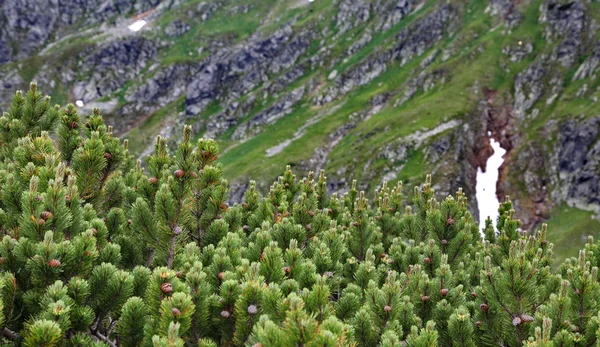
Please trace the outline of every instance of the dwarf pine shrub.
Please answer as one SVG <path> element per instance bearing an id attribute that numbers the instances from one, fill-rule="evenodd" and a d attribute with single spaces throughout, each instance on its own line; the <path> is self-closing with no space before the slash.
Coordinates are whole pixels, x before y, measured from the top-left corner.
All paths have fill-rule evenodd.
<path id="1" fill-rule="evenodd" d="M 591 239 L 576 259 L 567 259 L 556 272 L 552 268 L 552 245 L 546 239 L 546 226 L 531 234 L 521 232 L 510 201 L 502 202 L 496 231 L 488 219 L 483 241 L 462 191 L 438 201 L 429 179 L 407 195 L 401 183 L 392 187 L 384 183 L 370 200 L 353 185 L 345 196 L 327 195 L 325 174 L 298 179 L 288 167 L 263 197 L 251 181 L 242 204 L 228 205 L 228 186 L 219 163 L 217 143 L 209 139 L 192 142 L 191 127 L 185 127 L 181 143 L 171 153 L 164 138 L 158 137 L 153 155 L 144 158 L 145 166 L 128 152 L 127 142 L 115 137 L 97 110 L 83 121 L 73 106 L 55 107 L 32 85 L 27 94 L 17 93 L 0 124 L 0 344 L 19 346 L 411 346 L 597 346 L 600 334 L 598 266 L 600 249 Z"/>

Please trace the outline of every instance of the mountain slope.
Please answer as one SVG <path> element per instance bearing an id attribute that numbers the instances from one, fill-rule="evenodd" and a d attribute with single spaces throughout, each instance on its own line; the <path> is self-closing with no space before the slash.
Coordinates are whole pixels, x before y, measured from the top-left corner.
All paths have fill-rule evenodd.
<path id="1" fill-rule="evenodd" d="M 3 5 L 3 30 L 0 36 L 0 50 L 3 54 L 0 78 L 3 82 L 2 105 L 15 88 L 23 88 L 33 78 L 60 103 L 82 101 L 84 113 L 98 106 L 119 135 L 129 138 L 132 150 L 141 155 L 151 152 L 156 134 L 176 140 L 184 124 L 193 124 L 195 135 L 216 138 L 221 146 L 226 177 L 233 182 L 233 199 L 241 200 L 247 179 L 255 179 L 262 190 L 290 164 L 298 174 L 324 169 L 332 191 L 346 192 L 352 183 L 342 177 L 357 179 L 360 188 L 372 192 L 385 180 L 394 185 L 398 179 L 411 186 L 420 182 L 424 172 L 433 172 L 439 195 L 454 193 L 460 186 L 473 198 L 476 172 L 491 153 L 488 132 L 508 150 L 498 186 L 499 196 L 510 195 L 527 230 L 552 217 L 551 224 L 575 214 L 585 219 L 592 235 L 600 234 L 600 223 L 593 217 L 600 213 L 600 82 L 597 76 L 600 69 L 600 1 L 513 0 L 425 1 L 413 0 L 288 0 L 218 1 L 74 1 L 69 7 L 63 1 L 46 11 L 41 0 L 7 1 Z M 568 223 L 556 222 L 557 236 L 572 235 Z M 137 33 L 126 28 L 138 18 L 149 22 Z M 471 210 L 477 212 L 476 200 L 471 199 Z"/>

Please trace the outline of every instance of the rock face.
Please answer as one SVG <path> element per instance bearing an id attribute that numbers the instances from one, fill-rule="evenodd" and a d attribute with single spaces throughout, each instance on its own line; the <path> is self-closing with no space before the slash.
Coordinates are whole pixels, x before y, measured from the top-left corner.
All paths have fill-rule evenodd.
<path id="1" fill-rule="evenodd" d="M 600 131 L 600 116 L 578 122 L 574 119 L 564 122 L 560 127 L 560 132 L 558 138 L 558 173 L 560 185 L 560 198 L 569 204 L 588 210 L 600 211 L 600 141 L 599 137 Z"/>
<path id="2" fill-rule="evenodd" d="M 174 20 L 166 26 L 164 30 L 165 34 L 169 37 L 177 37 L 182 35 L 189 31 L 191 29 L 190 25 L 182 21 L 178 20 Z"/>
<path id="3" fill-rule="evenodd" d="M 213 55 L 202 64 L 187 86 L 186 95 L 186 113 L 191 116 L 200 112 L 211 102 L 219 97 L 225 97 L 224 90 L 229 90 L 228 99 L 235 99 L 251 90 L 266 79 L 267 73 L 278 73 L 283 70 L 291 68 L 298 58 L 308 47 L 310 40 L 310 32 L 304 32 L 294 35 L 290 27 L 286 27 L 265 40 L 254 42 L 240 49 L 224 50 Z"/>
<path id="4" fill-rule="evenodd" d="M 381 53 L 367 58 L 350 70 L 339 77 L 335 81 L 335 85 L 326 90 L 325 93 L 315 98 L 314 103 L 318 105 L 324 105 L 346 94 L 355 87 L 364 85 L 370 82 L 382 74 L 387 68 L 388 64 L 398 61 L 403 65 L 416 56 L 420 55 L 444 37 L 444 36 L 452 26 L 453 22 L 456 18 L 456 11 L 451 5 L 445 5 L 427 16 L 422 20 L 397 34 L 395 46 Z"/>
<path id="5" fill-rule="evenodd" d="M 67 33 L 74 24 L 82 20 L 87 26 L 103 22 L 116 16 L 147 11 L 155 7 L 161 0 L 84 0 L 70 1 L 48 0 L 6 0 L 0 3 L 0 22 L 2 26 L 0 33 L 0 64 L 10 61 L 16 58 L 22 58 L 32 54 L 45 45 L 52 36 L 58 38 Z"/>
<path id="6" fill-rule="evenodd" d="M 1 100 L 9 100 L 14 94 L 15 90 L 21 87 L 25 83 L 21 76 L 19 75 L 17 71 L 13 70 L 8 70 L 10 71 L 0 72 L 0 96 Z"/>
<path id="7" fill-rule="evenodd" d="M 387 6 L 384 4 L 383 8 L 377 11 L 382 18 L 376 27 L 378 31 L 383 31 L 387 30 L 391 28 L 397 24 L 413 10 L 418 2 L 405 0 L 400 0 L 393 2 Z"/>
<path id="8" fill-rule="evenodd" d="M 156 72 L 153 76 L 140 85 L 133 88 L 126 96 L 126 100 L 130 102 L 134 102 L 139 105 L 145 105 L 149 103 L 157 104 L 159 106 L 165 106 L 184 95 L 189 79 L 190 74 L 192 74 L 193 68 L 188 65 L 178 64 L 174 64 Z"/>
<path id="9" fill-rule="evenodd" d="M 255 135 L 260 132 L 260 129 L 265 126 L 272 123 L 293 111 L 293 107 L 302 99 L 305 91 L 305 87 L 301 87 L 294 90 L 275 104 L 264 111 L 251 118 L 249 121 L 242 124 L 236 129 L 232 136 L 232 140 L 239 140 L 247 138 L 248 136 Z"/>
<path id="10" fill-rule="evenodd" d="M 506 177 L 500 188 L 506 194 L 511 196 L 516 206 L 525 210 L 518 216 L 523 222 L 524 229 L 528 230 L 549 218 L 552 208 L 564 204 L 589 211 L 600 212 L 600 137 L 600 117 L 589 118 L 571 119 L 560 122 L 550 122 L 541 132 L 538 136 L 551 138 L 554 134 L 558 134 L 554 142 L 546 144 L 538 143 L 531 143 L 518 147 L 513 154 L 508 158 L 505 170 L 510 170 L 512 177 Z M 519 185 L 525 188 L 524 192 L 516 189 Z"/>
<path id="11" fill-rule="evenodd" d="M 370 7 L 368 3 L 362 0 L 342 0 L 336 18 L 336 26 L 340 29 L 340 33 L 343 33 L 363 22 L 367 21 L 370 16 Z"/>
<path id="12" fill-rule="evenodd" d="M 515 92 L 514 113 L 517 118 L 522 120 L 525 116 L 525 113 L 538 101 L 542 94 L 544 86 L 542 79 L 544 76 L 544 69 L 542 63 L 537 61 L 530 65 L 527 69 L 519 74 L 516 79 L 514 85 Z"/>
<path id="13" fill-rule="evenodd" d="M 582 43 L 582 33 L 584 25 L 585 13 L 584 5 L 579 1 L 572 1 L 568 2 L 557 0 L 547 0 L 542 5 L 541 22 L 548 22 L 546 29 L 545 34 L 550 39 L 554 38 L 561 39 L 562 37 L 562 41 L 554 50 L 553 57 L 561 63 L 565 67 L 569 67 L 574 64 L 579 54 Z"/>
<path id="14" fill-rule="evenodd" d="M 583 62 L 578 69 L 573 77 L 573 80 L 581 80 L 593 75 L 597 70 L 600 64 L 600 42 L 597 42 L 595 52 Z"/>
<path id="15" fill-rule="evenodd" d="M 80 58 L 83 62 L 82 67 L 82 71 L 88 77 L 84 80 L 76 83 L 73 92 L 75 98 L 87 102 L 107 95 L 124 85 L 124 83 L 134 78 L 147 66 L 150 60 L 157 53 L 157 46 L 151 41 L 143 38 L 135 37 L 137 38 L 127 39 L 123 41 L 113 42 L 100 48 L 92 53 Z"/>

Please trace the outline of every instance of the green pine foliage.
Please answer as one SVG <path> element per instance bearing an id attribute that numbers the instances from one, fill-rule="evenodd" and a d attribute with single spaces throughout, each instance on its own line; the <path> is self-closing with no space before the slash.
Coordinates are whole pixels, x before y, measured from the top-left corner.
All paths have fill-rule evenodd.
<path id="1" fill-rule="evenodd" d="M 600 345 L 600 245 L 590 240 L 577 258 L 568 259 L 555 271 L 552 267 L 552 245 L 546 239 L 546 227 L 531 233 L 521 232 L 509 199 L 502 204 L 496 231 L 489 220 L 481 232 L 467 208 L 467 198 L 460 189 L 454 197 L 436 198 L 429 176 L 424 185 L 407 194 L 401 183 L 393 188 L 384 183 L 371 200 L 356 188 L 356 181 L 345 196 L 326 195 L 327 179 L 323 172 L 299 180 L 289 167 L 263 196 L 251 181 L 242 204 L 228 205 L 228 186 L 218 162 L 218 145 L 212 140 L 191 141 L 191 128 L 186 127 L 177 148 L 168 149 L 166 139 L 157 138 L 154 154 L 137 161 L 127 150 L 127 142 L 115 137 L 97 110 L 87 117 L 80 117 L 73 106 L 52 108 L 33 83 L 29 92 L 16 94 L 8 111 L 0 119 L 0 344 L 18 346 L 409 346 L 591 346 Z"/>

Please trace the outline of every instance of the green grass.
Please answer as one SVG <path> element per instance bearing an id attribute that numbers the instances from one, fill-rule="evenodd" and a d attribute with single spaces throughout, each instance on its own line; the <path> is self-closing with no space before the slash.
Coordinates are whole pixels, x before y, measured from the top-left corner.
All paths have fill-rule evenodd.
<path id="1" fill-rule="evenodd" d="M 21 62 L 23 67 L 20 71 L 20 74 L 24 81 L 32 81 L 41 68 L 45 62 L 45 58 L 35 55 L 37 56 L 32 56 Z"/>
<path id="2" fill-rule="evenodd" d="M 568 257 L 577 257 L 579 251 L 587 241 L 587 237 L 591 235 L 596 241 L 600 236 L 600 221 L 593 218 L 594 213 L 563 205 L 554 209 L 551 214 L 552 217 L 547 221 L 548 227 L 548 240 L 554 244 L 554 266 L 556 267 Z"/>
<path id="3" fill-rule="evenodd" d="M 218 10 L 206 21 L 202 21 L 197 18 L 189 18 L 184 21 L 191 25 L 191 29 L 182 36 L 172 39 L 173 44 L 161 52 L 162 62 L 165 65 L 177 63 L 190 63 L 200 61 L 208 56 L 211 53 L 205 51 L 201 54 L 198 54 L 198 49 L 204 46 L 205 41 L 223 38 L 234 43 L 239 42 L 247 38 L 251 35 L 259 28 L 261 21 L 275 3 L 275 0 L 262 0 L 254 3 L 248 13 L 241 13 L 234 15 L 230 15 L 227 10 L 235 5 L 233 4 Z M 175 10 L 166 12 L 157 23 L 157 26 L 163 27 L 176 18 L 185 18 L 186 11 L 192 7 L 197 5 L 200 1 L 195 0 Z M 235 4 L 242 5 L 244 2 L 235 2 Z"/>
<path id="4" fill-rule="evenodd" d="M 56 82 L 56 87 L 52 90 L 50 95 L 51 97 L 51 104 L 65 105 L 69 102 L 68 97 L 68 92 L 65 87 L 63 83 L 59 80 L 57 81 Z"/>
<path id="5" fill-rule="evenodd" d="M 129 140 L 129 151 L 138 157 L 150 144 L 154 143 L 156 135 L 158 135 L 167 118 L 175 116 L 178 113 L 184 110 L 185 104 L 185 97 L 182 96 L 177 100 L 154 113 L 144 120 L 142 124 L 134 128 L 123 137 Z"/>
<path id="6" fill-rule="evenodd" d="M 424 152 L 421 150 L 410 149 L 408 153 L 406 161 L 402 164 L 404 165 L 396 179 L 397 180 L 390 181 L 390 185 L 395 185 L 396 181 L 402 181 L 405 183 L 423 179 L 425 165 Z"/>

